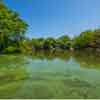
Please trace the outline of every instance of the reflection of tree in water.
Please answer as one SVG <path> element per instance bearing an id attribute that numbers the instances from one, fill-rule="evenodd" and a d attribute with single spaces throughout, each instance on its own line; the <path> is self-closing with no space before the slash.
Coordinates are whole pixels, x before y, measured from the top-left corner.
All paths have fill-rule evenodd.
<path id="1" fill-rule="evenodd" d="M 100 55 L 99 57 L 98 53 L 94 52 L 90 51 L 92 52 L 88 51 L 78 51 L 76 52 L 75 52 L 73 56 L 75 57 L 76 61 L 78 61 L 81 65 L 81 66 L 89 68 L 100 68 Z"/>
<path id="2" fill-rule="evenodd" d="M 37 59 L 36 58 L 43 60 L 44 59 L 52 60 L 56 58 L 62 59 L 65 60 L 69 60 L 70 58 L 70 52 L 66 51 L 58 51 L 60 52 L 56 51 L 58 52 L 50 51 L 40 51 L 38 52 L 34 52 L 32 56 L 33 59 Z"/>
<path id="3" fill-rule="evenodd" d="M 28 75 L 28 74 L 24 66 L 23 67 L 24 61 L 21 57 L 15 56 L 5 55 L 7 56 L 2 56 L 2 59 L 0 59 L 0 98 L 13 98 L 13 97 L 16 93 L 19 88 L 20 90 L 20 88 L 23 84 L 24 80 Z M 5 62 L 6 60 L 6 64 Z"/>

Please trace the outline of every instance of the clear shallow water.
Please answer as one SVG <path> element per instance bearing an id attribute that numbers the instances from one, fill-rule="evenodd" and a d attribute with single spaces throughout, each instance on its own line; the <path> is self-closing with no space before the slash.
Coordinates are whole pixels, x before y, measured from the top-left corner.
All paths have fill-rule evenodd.
<path id="1" fill-rule="evenodd" d="M 46 54 L 42 53 L 38 53 L 31 56 L 19 55 L 1 55 L 0 58 L 0 98 L 24 98 L 22 99 L 29 98 L 76 98 L 100 98 L 100 58 L 98 55 L 94 55 L 86 53 L 79 53 L 73 54 L 73 55 L 69 53 L 53 54 L 50 53 Z"/>

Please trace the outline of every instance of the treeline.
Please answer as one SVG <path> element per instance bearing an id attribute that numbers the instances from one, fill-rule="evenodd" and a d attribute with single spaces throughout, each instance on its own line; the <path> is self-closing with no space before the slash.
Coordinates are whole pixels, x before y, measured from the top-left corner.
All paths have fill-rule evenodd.
<path id="1" fill-rule="evenodd" d="M 67 50 L 79 50 L 83 49 L 92 50 L 100 51 L 100 29 L 90 30 L 83 32 L 78 36 L 77 36 L 72 39 L 71 39 L 66 35 L 62 36 L 58 38 L 54 38 L 50 37 L 46 38 L 36 38 L 30 39 L 26 37 L 25 36 L 26 31 L 28 27 L 28 24 L 20 18 L 19 14 L 14 11 L 11 10 L 6 7 L 4 3 L 0 2 L 0 53 L 13 53 L 18 52 L 16 53 L 23 52 L 30 52 L 44 50 L 56 51 Z"/>
<path id="2" fill-rule="evenodd" d="M 45 38 L 40 38 L 36 39 L 34 38 L 31 40 L 33 49 L 38 50 L 51 50 L 49 49 L 56 50 L 54 49 L 58 50 L 56 49 L 61 49 L 65 50 L 70 49 L 71 43 L 71 41 L 69 37 L 65 35 L 66 36 L 62 36 L 56 39 L 51 37 L 50 37 L 43 39 Z"/>
<path id="3" fill-rule="evenodd" d="M 75 37 L 72 39 L 70 39 L 67 35 L 63 36 L 60 37 L 55 39 L 54 38 L 50 38 L 42 39 L 44 38 L 32 39 L 31 41 L 33 48 L 35 48 L 37 50 L 42 50 L 40 49 L 45 50 L 84 50 L 82 49 L 87 50 L 91 50 L 100 51 L 100 29 L 97 29 L 93 30 L 86 30 L 88 31 L 81 32 L 79 36 Z"/>
<path id="4" fill-rule="evenodd" d="M 55 51 L 70 50 L 91 50 L 95 51 L 100 52 L 100 29 L 95 29 L 97 30 L 90 30 L 82 32 L 80 35 L 72 39 L 71 39 L 66 35 L 62 36 L 58 38 L 54 38 L 50 37 L 46 38 L 34 38 L 30 39 L 26 38 L 20 39 L 19 44 L 21 45 L 17 46 L 13 45 L 12 46 L 13 42 L 4 50 L 8 50 L 9 52 L 10 48 L 12 51 L 16 46 L 18 50 L 18 47 L 22 52 L 24 51 L 28 52 L 27 51 L 33 52 L 31 51 L 42 51 L 40 50 L 44 51 L 42 50 L 49 51 L 47 50 L 51 51 Z M 15 45 L 17 43 L 16 41 Z"/>

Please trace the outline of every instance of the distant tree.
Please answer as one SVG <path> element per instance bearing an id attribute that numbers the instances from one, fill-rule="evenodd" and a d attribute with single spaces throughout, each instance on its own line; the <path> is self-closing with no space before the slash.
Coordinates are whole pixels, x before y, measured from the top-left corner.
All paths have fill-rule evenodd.
<path id="1" fill-rule="evenodd" d="M 38 50 L 44 49 L 43 48 L 44 42 L 44 39 L 42 38 L 33 38 L 32 41 L 33 49 Z"/>
<path id="2" fill-rule="evenodd" d="M 58 45 L 59 43 L 60 48 L 65 49 L 66 49 L 70 48 L 71 42 L 70 38 L 66 35 L 60 37 L 57 39 Z"/>
<path id="3" fill-rule="evenodd" d="M 44 44 L 44 49 L 46 50 L 55 48 L 55 39 L 51 37 L 47 37 L 49 38 L 45 39 Z"/>
<path id="4" fill-rule="evenodd" d="M 92 41 L 94 36 L 94 32 L 90 30 L 89 30 L 82 32 L 79 36 L 75 37 L 73 41 L 73 47 L 76 48 L 83 48 L 88 47 L 91 42 Z"/>

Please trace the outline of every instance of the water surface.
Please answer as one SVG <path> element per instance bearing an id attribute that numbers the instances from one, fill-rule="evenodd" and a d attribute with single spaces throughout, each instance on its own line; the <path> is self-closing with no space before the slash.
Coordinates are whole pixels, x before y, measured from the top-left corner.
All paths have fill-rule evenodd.
<path id="1" fill-rule="evenodd" d="M 92 53 L 79 53 L 71 54 L 67 52 L 57 53 L 45 53 L 41 52 L 39 53 L 35 53 L 32 55 L 31 56 L 27 55 L 0 55 L 0 98 L 17 98 L 15 99 L 22 98 L 24 99 L 29 98 L 54 98 L 58 99 L 59 98 L 100 98 L 100 58 L 99 56 Z"/>

